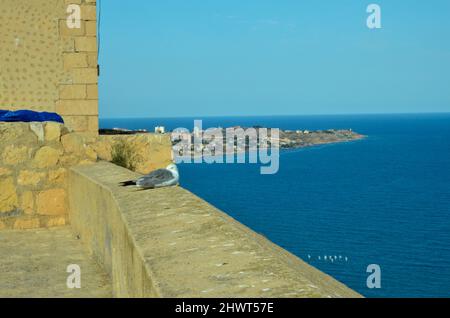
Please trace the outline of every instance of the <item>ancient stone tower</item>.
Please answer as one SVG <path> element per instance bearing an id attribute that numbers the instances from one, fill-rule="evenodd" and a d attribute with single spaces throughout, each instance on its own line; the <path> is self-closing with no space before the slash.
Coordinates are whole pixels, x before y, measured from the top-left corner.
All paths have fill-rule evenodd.
<path id="1" fill-rule="evenodd" d="M 28 109 L 38 111 L 56 112 L 63 116 L 67 127 L 77 132 L 89 132 L 97 135 L 98 127 L 98 96 L 96 16 L 96 0 L 0 0 L 0 109 L 9 110 Z M 75 4 L 81 7 L 79 28 L 68 28 L 67 19 L 71 13 L 68 9 L 69 4 Z"/>

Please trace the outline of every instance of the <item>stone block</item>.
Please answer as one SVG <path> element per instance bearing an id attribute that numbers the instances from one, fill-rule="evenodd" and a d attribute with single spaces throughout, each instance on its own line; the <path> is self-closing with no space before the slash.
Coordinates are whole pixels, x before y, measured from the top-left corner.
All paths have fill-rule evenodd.
<path id="1" fill-rule="evenodd" d="M 85 148 L 85 154 L 87 158 L 88 159 L 93 161 L 97 161 L 98 157 L 97 154 L 93 148 L 89 145 L 88 144 Z"/>
<path id="2" fill-rule="evenodd" d="M 66 154 L 62 156 L 60 160 L 60 164 L 64 166 L 74 166 L 78 164 L 79 162 L 79 158 L 77 155 L 73 154 Z"/>
<path id="3" fill-rule="evenodd" d="M 26 214 L 32 214 L 35 212 L 34 197 L 33 192 L 29 191 L 25 191 L 21 196 L 21 198 L 20 209 Z"/>
<path id="4" fill-rule="evenodd" d="M 64 116 L 65 123 L 68 128 L 75 132 L 84 132 L 88 130 L 88 116 Z"/>
<path id="5" fill-rule="evenodd" d="M 46 174 L 42 172 L 38 172 L 26 170 L 22 171 L 21 170 L 17 179 L 18 185 L 23 186 L 31 186 L 35 187 L 36 186 L 42 181 L 43 181 L 46 176 Z"/>
<path id="6" fill-rule="evenodd" d="M 67 170 L 64 168 L 60 168 L 55 170 L 49 171 L 48 178 L 49 183 L 53 184 L 64 185 L 66 182 L 67 174 Z"/>
<path id="7" fill-rule="evenodd" d="M 82 20 L 93 21 L 94 21 L 97 19 L 96 10 L 96 6 L 88 4 L 86 4 L 81 6 L 81 16 Z"/>
<path id="8" fill-rule="evenodd" d="M 91 115 L 98 115 L 98 100 L 59 100 L 56 105 L 56 112 L 64 116 L 65 115 L 82 115 L 86 116 Z"/>
<path id="9" fill-rule="evenodd" d="M 40 223 L 39 218 L 20 218 L 15 221 L 14 224 L 13 228 L 16 230 L 22 230 L 35 229 L 40 227 Z"/>
<path id="10" fill-rule="evenodd" d="M 98 117 L 96 116 L 89 116 L 87 117 L 88 123 L 88 131 L 93 133 L 98 134 L 99 128 L 99 124 Z"/>
<path id="11" fill-rule="evenodd" d="M 86 90 L 86 85 L 82 84 L 75 84 L 73 85 L 61 85 L 59 88 L 59 95 L 60 99 L 67 100 L 86 99 L 87 95 Z"/>
<path id="12" fill-rule="evenodd" d="M 95 21 L 86 21 L 85 23 L 86 33 L 85 31 L 86 36 L 97 36 L 97 22 Z"/>
<path id="13" fill-rule="evenodd" d="M 78 52 L 97 52 L 97 38 L 95 37 L 76 37 L 75 40 L 75 51 Z"/>
<path id="14" fill-rule="evenodd" d="M 97 52 L 93 52 L 95 53 L 88 53 L 88 64 L 90 68 L 97 68 L 98 63 Z"/>
<path id="15" fill-rule="evenodd" d="M 73 68 L 83 68 L 88 67 L 88 63 L 87 54 L 85 53 L 66 53 L 63 55 L 64 67 L 65 70 L 69 70 Z"/>
<path id="16" fill-rule="evenodd" d="M 54 122 L 49 122 L 45 124 L 44 132 L 46 141 L 60 141 L 62 124 L 61 124 Z"/>
<path id="17" fill-rule="evenodd" d="M 86 86 L 86 91 L 87 99 L 95 99 L 97 100 L 99 95 L 98 94 L 98 85 L 96 84 L 90 84 Z"/>
<path id="18" fill-rule="evenodd" d="M 67 225 L 66 224 L 66 218 L 64 217 L 52 217 L 54 218 L 49 218 L 46 222 L 45 226 L 48 228 L 56 227 L 61 226 Z"/>
<path id="19" fill-rule="evenodd" d="M 47 215 L 51 216 L 62 215 L 66 214 L 67 210 L 66 209 L 66 191 L 63 189 L 51 189 L 38 193 L 36 203 L 37 209 L 37 213 L 41 215 Z"/>
<path id="20" fill-rule="evenodd" d="M 71 133 L 63 136 L 61 139 L 62 144 L 65 152 L 70 154 L 71 153 L 79 154 L 80 156 L 83 152 L 84 154 L 85 143 L 84 138 L 79 134 L 75 133 Z"/>
<path id="21" fill-rule="evenodd" d="M 112 160 L 112 146 L 111 142 L 106 141 L 102 140 L 104 141 L 99 141 L 97 142 L 93 145 L 96 152 L 99 158 L 103 160 L 110 161 Z"/>
<path id="22" fill-rule="evenodd" d="M 0 178 L 0 215 L 3 213 L 7 213 L 12 211 L 18 207 L 18 198 L 14 181 L 12 177 L 5 178 Z"/>
<path id="23" fill-rule="evenodd" d="M 12 174 L 12 171 L 11 170 L 4 167 L 0 167 L 0 177 L 3 177 L 8 176 Z"/>
<path id="24" fill-rule="evenodd" d="M 26 146 L 22 146 L 10 145 L 6 147 L 5 148 L 2 155 L 3 162 L 8 165 L 15 165 L 20 164 L 24 162 L 29 159 L 29 150 Z"/>
<path id="25" fill-rule="evenodd" d="M 33 160 L 33 165 L 38 168 L 41 169 L 53 167 L 58 163 L 59 159 L 62 154 L 62 151 L 48 146 L 44 146 L 37 151 Z"/>

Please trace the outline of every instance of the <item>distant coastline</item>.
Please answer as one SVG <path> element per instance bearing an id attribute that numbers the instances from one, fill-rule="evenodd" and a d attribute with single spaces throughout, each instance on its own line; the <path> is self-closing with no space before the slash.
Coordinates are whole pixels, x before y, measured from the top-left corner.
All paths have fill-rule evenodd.
<path id="1" fill-rule="evenodd" d="M 353 131 L 352 129 L 330 129 L 326 130 L 280 130 L 278 139 L 276 143 L 280 149 L 296 149 L 310 147 L 320 145 L 331 144 L 359 140 L 365 138 L 366 136 Z M 243 140 L 236 138 L 234 144 L 227 148 L 225 139 L 220 143 L 216 141 L 204 142 L 200 145 L 194 146 L 190 149 L 190 155 L 195 157 L 202 153 L 207 146 L 211 149 L 211 146 L 217 150 L 214 155 L 242 154 L 254 149 L 249 149 L 249 145 Z M 142 134 L 151 133 L 144 129 L 134 130 L 122 128 L 115 128 L 111 129 L 100 129 L 100 134 L 105 135 L 125 135 Z M 257 148 L 268 148 L 274 142 L 273 138 L 269 136 L 267 140 L 262 140 L 258 141 Z M 194 140 L 196 134 L 203 134 L 204 130 L 195 132 L 186 133 L 182 138 Z M 248 130 L 246 127 L 235 126 L 230 128 L 235 130 L 239 129 Z M 257 131 L 260 129 L 266 129 L 264 126 L 249 127 Z M 178 155 L 183 156 L 187 155 L 180 149 Z M 227 128 L 218 127 L 217 129 L 224 132 Z M 174 145 L 180 140 L 173 140 Z M 223 152 L 219 151 L 223 146 Z M 167 134 L 172 132 L 163 132 Z"/>

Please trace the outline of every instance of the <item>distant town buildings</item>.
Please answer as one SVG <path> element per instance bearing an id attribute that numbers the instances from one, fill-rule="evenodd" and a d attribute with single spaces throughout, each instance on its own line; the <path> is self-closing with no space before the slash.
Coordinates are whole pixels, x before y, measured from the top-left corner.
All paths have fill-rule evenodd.
<path id="1" fill-rule="evenodd" d="M 155 128 L 155 133 L 158 134 L 165 134 L 166 131 L 164 126 L 158 126 L 156 127 Z"/>

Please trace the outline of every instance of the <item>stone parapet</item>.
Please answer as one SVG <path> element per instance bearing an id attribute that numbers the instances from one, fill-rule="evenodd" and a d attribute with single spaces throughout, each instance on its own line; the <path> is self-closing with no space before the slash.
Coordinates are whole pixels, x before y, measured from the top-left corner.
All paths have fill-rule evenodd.
<path id="1" fill-rule="evenodd" d="M 176 187 L 144 191 L 121 187 L 120 182 L 136 178 L 137 174 L 112 164 L 103 162 L 88 166 L 72 168 L 69 173 L 69 193 L 70 215 L 75 234 L 79 236 L 90 252 L 112 277 L 113 292 L 116 297 L 335 297 L 361 297 L 360 295 L 254 232 L 196 196 L 180 187 Z"/>

